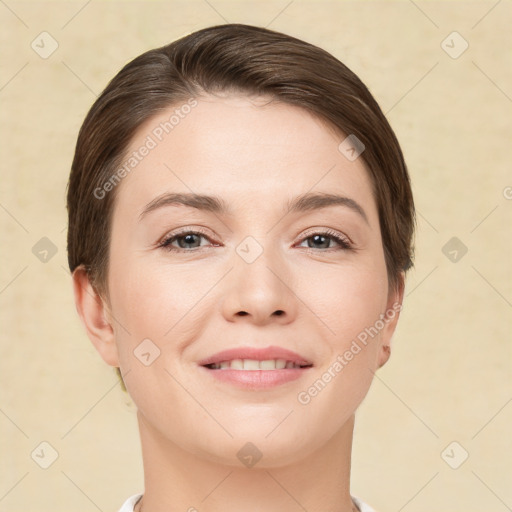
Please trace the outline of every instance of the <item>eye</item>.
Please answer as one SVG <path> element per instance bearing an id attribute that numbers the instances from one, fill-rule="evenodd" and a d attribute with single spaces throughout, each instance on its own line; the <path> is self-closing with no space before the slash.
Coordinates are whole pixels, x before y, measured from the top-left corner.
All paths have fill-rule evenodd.
<path id="1" fill-rule="evenodd" d="M 307 248 L 312 249 L 348 250 L 352 248 L 352 244 L 347 237 L 337 232 L 329 230 L 319 232 L 315 232 L 304 238 L 302 243 L 307 242 Z M 339 247 L 331 247 L 331 242 L 334 241 Z"/>
<path id="2" fill-rule="evenodd" d="M 208 240 L 211 245 L 219 245 L 212 242 L 211 238 L 201 231 L 188 229 L 177 233 L 173 233 L 164 238 L 157 246 L 171 252 L 192 252 L 201 249 L 209 244 L 201 244 L 201 239 Z M 307 237 L 303 238 L 300 246 L 305 247 L 301 244 L 307 242 L 307 249 L 333 250 L 347 250 L 352 249 L 352 244 L 347 237 L 337 232 L 329 230 L 310 233 Z M 333 242 L 339 247 L 332 247 Z"/>
<path id="3" fill-rule="evenodd" d="M 171 234 L 162 240 L 157 246 L 172 252 L 173 251 L 182 252 L 180 251 L 191 252 L 205 246 L 201 244 L 201 238 L 211 242 L 210 238 L 200 231 L 189 230 L 185 230 L 178 233 Z"/>

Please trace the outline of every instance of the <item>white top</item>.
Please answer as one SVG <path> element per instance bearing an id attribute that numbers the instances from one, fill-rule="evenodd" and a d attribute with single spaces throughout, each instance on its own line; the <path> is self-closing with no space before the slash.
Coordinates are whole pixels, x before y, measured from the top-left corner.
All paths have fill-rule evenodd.
<path id="1" fill-rule="evenodd" d="M 137 503 L 142 496 L 142 494 L 137 494 L 132 496 L 125 501 L 119 512 L 133 512 L 135 504 Z M 358 508 L 360 512 L 375 512 L 375 510 L 357 498 L 352 496 L 353 501 Z"/>

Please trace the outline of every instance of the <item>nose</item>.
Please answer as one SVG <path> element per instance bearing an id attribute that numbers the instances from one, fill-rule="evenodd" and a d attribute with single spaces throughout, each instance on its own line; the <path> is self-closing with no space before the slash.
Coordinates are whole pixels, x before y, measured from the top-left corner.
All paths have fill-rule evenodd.
<path id="1" fill-rule="evenodd" d="M 227 321 L 234 322 L 242 321 L 260 325 L 264 325 L 272 323 L 286 324 L 292 322 L 297 315 L 298 299 L 293 289 L 293 277 L 285 262 L 269 249 L 265 249 L 259 257 L 251 263 L 244 261 L 238 254 L 234 254 L 234 265 L 225 282 L 222 299 L 222 312 Z"/>

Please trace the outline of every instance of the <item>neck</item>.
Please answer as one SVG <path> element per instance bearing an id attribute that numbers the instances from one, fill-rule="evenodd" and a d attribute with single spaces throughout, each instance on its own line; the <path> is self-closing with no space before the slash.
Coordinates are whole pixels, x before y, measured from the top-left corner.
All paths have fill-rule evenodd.
<path id="1" fill-rule="evenodd" d="M 356 510 L 350 496 L 350 462 L 354 420 L 353 415 L 334 436 L 318 450 L 294 463 L 278 467 L 265 467 L 259 464 L 250 469 L 234 465 L 223 465 L 195 455 L 179 447 L 147 424 L 139 411 L 138 416 L 141 438 L 145 480 L 145 493 L 135 510 L 145 512 L 166 512 L 180 510 L 191 512 L 206 510 L 210 512 L 232 512 L 242 510 L 248 512 L 309 511 L 351 512 Z"/>

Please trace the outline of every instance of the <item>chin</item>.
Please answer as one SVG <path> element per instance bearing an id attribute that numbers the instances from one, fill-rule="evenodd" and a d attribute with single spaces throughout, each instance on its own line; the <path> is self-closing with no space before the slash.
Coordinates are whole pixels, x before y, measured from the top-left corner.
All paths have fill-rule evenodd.
<path id="1" fill-rule="evenodd" d="M 321 448 L 322 444 L 327 441 L 326 432 L 322 429 L 315 433 L 314 429 L 301 428 L 297 425 L 288 425 L 286 429 L 282 424 L 269 435 L 269 430 L 266 425 L 251 426 L 232 432 L 233 439 L 226 435 L 217 436 L 208 440 L 204 437 L 206 442 L 192 448 L 196 455 L 215 463 L 238 468 L 246 467 L 250 469 L 266 469 L 282 467 L 299 462 L 310 454 Z"/>

